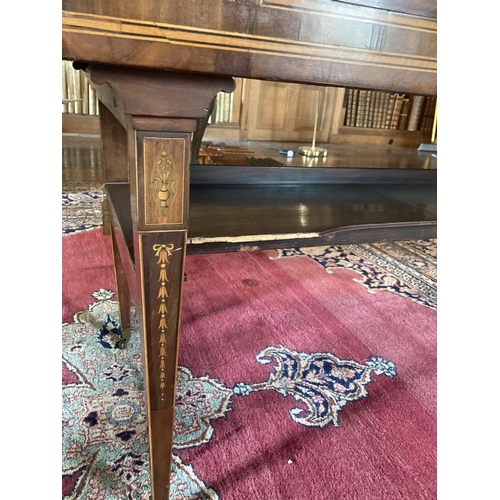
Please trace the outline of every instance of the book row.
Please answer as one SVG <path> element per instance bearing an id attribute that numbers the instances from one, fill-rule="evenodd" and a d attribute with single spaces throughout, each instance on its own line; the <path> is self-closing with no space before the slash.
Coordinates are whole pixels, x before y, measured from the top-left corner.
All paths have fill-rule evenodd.
<path id="1" fill-rule="evenodd" d="M 346 89 L 346 95 L 344 103 L 346 110 L 344 125 L 350 127 L 357 127 L 387 129 L 395 129 L 413 131 L 431 131 L 433 124 L 436 105 L 436 96 L 408 96 L 404 94 L 357 89 Z"/>
<path id="2" fill-rule="evenodd" d="M 97 94 L 94 89 L 90 86 L 86 77 L 83 71 L 74 69 L 71 61 L 62 61 L 62 113 L 85 114 L 95 115 L 99 114 Z"/>

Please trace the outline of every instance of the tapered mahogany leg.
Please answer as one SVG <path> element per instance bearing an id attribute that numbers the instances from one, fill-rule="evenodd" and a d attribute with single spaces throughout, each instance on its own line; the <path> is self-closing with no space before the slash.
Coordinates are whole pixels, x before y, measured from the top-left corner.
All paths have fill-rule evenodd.
<path id="1" fill-rule="evenodd" d="M 101 120 L 106 181 L 126 188 L 130 194 L 126 204 L 132 222 L 120 220 L 122 210 L 113 203 L 112 227 L 114 248 L 122 260 L 115 258 L 115 263 L 120 303 L 125 304 L 127 300 L 123 277 L 127 278 L 139 320 L 144 361 L 144 379 L 148 424 L 152 495 L 153 500 L 168 500 L 171 470 L 176 382 L 182 289 L 187 239 L 189 199 L 189 169 L 192 134 L 196 129 L 196 120 L 207 116 L 211 101 L 218 91 L 233 92 L 235 85 L 231 78 L 200 76 L 163 71 L 154 71 L 117 67 L 89 66 L 86 70 L 102 104 Z M 121 304 L 122 321 L 126 324 L 126 315 Z M 133 256 L 128 252 L 133 239 Z M 128 165 L 126 174 L 122 165 Z M 114 190 L 107 188 L 108 195 Z"/>
<path id="2" fill-rule="evenodd" d="M 99 105 L 99 116 L 101 129 L 102 160 L 105 183 L 129 183 L 129 170 L 127 144 L 127 131 L 119 121 L 105 105 Z M 102 208 L 103 218 L 103 234 L 112 235 L 112 242 L 115 276 L 119 308 L 120 326 L 122 337 L 118 345 L 121 348 L 125 348 L 130 338 L 130 292 L 122 261 L 116 240 L 116 236 L 112 230 L 112 226 L 109 216 L 109 208 L 108 201 L 105 197 Z"/>
<path id="3" fill-rule="evenodd" d="M 104 173 L 104 179 L 106 183 L 125 182 L 129 182 L 129 170 L 127 144 L 127 131 L 111 111 L 106 106 L 99 104 L 99 117 L 101 128 L 102 162 Z"/>
<path id="4" fill-rule="evenodd" d="M 168 498 L 171 469 L 177 363 L 182 288 L 186 238 L 185 230 L 165 233 L 143 233 L 138 235 L 139 257 L 141 261 L 138 279 L 143 295 L 140 318 L 144 349 L 147 354 L 145 361 L 145 372 L 147 397 L 150 457 L 153 498 L 162 500 Z"/>
<path id="5" fill-rule="evenodd" d="M 112 228 L 110 228 L 112 243 L 115 276 L 117 291 L 119 309 L 120 329 L 122 333 L 122 338 L 118 344 L 118 347 L 125 348 L 131 336 L 130 305 L 131 298 L 130 295 L 130 289 L 128 283 L 119 249 L 117 243 L 115 234 Z"/>
<path id="6" fill-rule="evenodd" d="M 137 301 L 145 356 L 145 375 L 147 398 L 152 489 L 155 499 L 167 499 L 170 481 L 173 435 L 175 397 L 182 287 L 184 275 L 184 261 L 186 252 L 188 192 L 187 180 L 189 160 L 190 134 L 183 133 L 177 134 L 147 131 L 137 131 L 129 135 L 135 142 L 130 164 L 134 179 L 131 185 L 131 199 L 135 200 L 135 206 L 132 210 L 136 223 L 134 246 L 137 290 L 141 291 Z"/>
<path id="7" fill-rule="evenodd" d="M 125 129 L 116 117 L 103 105 L 99 105 L 99 118 L 101 127 L 102 163 L 105 183 L 129 182 L 129 171 L 127 147 L 127 133 Z M 109 209 L 106 198 L 104 199 L 102 208 L 103 218 L 103 233 L 109 235 L 111 230 L 108 218 Z"/>

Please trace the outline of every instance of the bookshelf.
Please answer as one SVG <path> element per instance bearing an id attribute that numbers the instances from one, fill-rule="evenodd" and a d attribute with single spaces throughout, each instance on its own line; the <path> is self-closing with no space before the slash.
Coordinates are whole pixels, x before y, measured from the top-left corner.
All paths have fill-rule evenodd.
<path id="1" fill-rule="evenodd" d="M 436 96 L 422 96 L 414 95 L 408 96 L 404 94 L 357 89 L 345 89 L 345 115 L 344 126 L 379 129 L 401 130 L 431 132 L 436 104 Z"/>
<path id="2" fill-rule="evenodd" d="M 343 116 L 342 125 L 338 130 L 333 142 L 344 143 L 364 143 L 377 144 L 392 140 L 391 144 L 412 147 L 417 147 L 421 143 L 429 140 L 432 133 L 437 97 L 433 96 L 411 95 L 395 92 L 385 92 L 355 88 L 353 89 L 345 89 L 343 105 Z"/>
<path id="3" fill-rule="evenodd" d="M 62 61 L 62 133 L 100 134 L 99 113 L 98 100 L 95 90 L 90 86 L 84 73 L 73 68 L 71 61 Z"/>
<path id="4" fill-rule="evenodd" d="M 436 96 L 409 95 L 397 92 L 386 92 L 354 88 L 336 88 L 236 78 L 236 90 L 231 94 L 221 93 L 217 96 L 213 112 L 209 119 L 204 140 L 245 141 L 273 141 L 302 142 L 311 140 L 314 122 L 314 104 L 318 98 L 321 104 L 320 122 L 318 126 L 318 141 L 327 144 L 389 145 L 416 148 L 422 143 L 430 141 L 436 104 Z M 70 61 L 62 61 L 62 123 L 63 133 L 100 134 L 98 101 L 95 92 L 89 85 L 83 72 L 74 69 Z"/>

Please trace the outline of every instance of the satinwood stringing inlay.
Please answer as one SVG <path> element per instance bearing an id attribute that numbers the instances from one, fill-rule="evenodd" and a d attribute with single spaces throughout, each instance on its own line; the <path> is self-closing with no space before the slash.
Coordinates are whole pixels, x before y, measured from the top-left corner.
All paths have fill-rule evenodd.
<path id="1" fill-rule="evenodd" d="M 153 250 L 158 258 L 157 264 L 160 268 L 158 281 L 160 284 L 159 292 L 157 298 L 159 302 L 158 306 L 159 324 L 158 328 L 160 331 L 159 344 L 160 372 L 159 376 L 160 398 L 164 402 L 166 385 L 165 380 L 166 356 L 166 335 L 168 326 L 167 323 L 167 316 L 168 312 L 167 305 L 168 293 L 167 286 L 168 280 L 167 273 L 167 269 L 169 262 L 169 258 L 174 247 L 174 244 L 154 244 Z"/>

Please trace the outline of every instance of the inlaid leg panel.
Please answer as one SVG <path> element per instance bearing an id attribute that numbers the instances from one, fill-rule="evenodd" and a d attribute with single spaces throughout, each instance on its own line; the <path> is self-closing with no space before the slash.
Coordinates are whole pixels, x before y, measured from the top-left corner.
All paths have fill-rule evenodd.
<path id="1" fill-rule="evenodd" d="M 138 288 L 143 293 L 139 315 L 141 326 L 145 364 L 145 386 L 147 397 L 150 455 L 152 475 L 152 488 L 156 499 L 167 499 L 169 485 L 173 436 L 170 430 L 173 426 L 181 302 L 182 285 L 183 281 L 186 237 L 186 231 L 166 232 L 144 233 L 138 235 L 138 250 L 136 265 Z"/>

